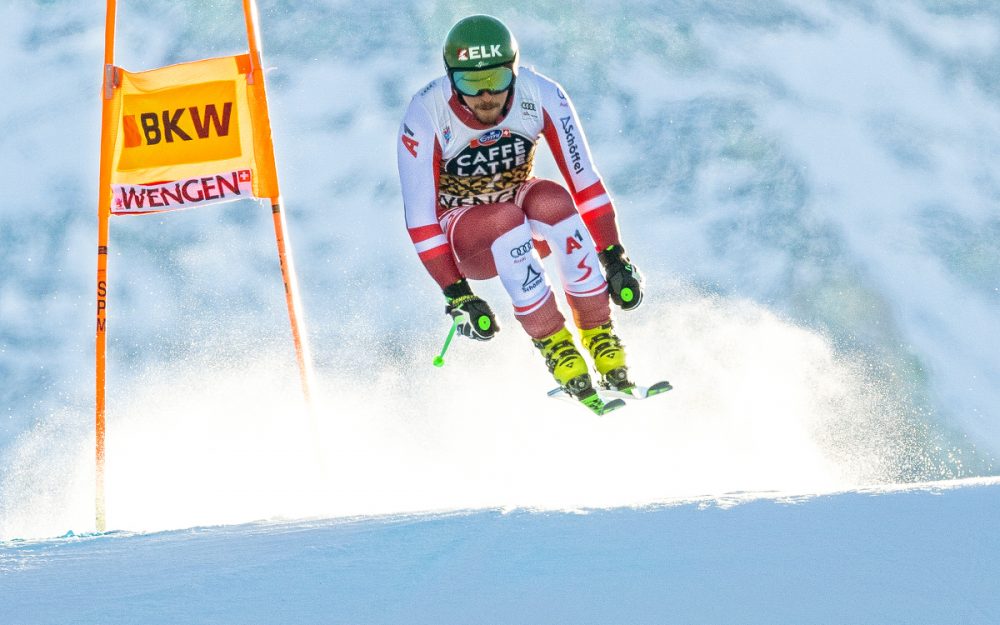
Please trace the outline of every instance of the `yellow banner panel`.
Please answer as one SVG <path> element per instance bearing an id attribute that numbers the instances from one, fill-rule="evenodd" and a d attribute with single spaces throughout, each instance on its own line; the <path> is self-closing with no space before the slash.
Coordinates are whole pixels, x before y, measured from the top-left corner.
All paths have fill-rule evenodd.
<path id="1" fill-rule="evenodd" d="M 263 72 L 257 67 L 251 76 L 252 80 L 248 86 L 250 106 L 254 130 L 253 143 L 258 175 L 255 181 L 255 191 L 263 198 L 270 198 L 276 202 L 279 197 L 278 180 L 276 170 L 270 124 L 264 84 Z"/>
<path id="2" fill-rule="evenodd" d="M 210 82 L 172 88 L 149 94 L 125 95 L 123 105 L 124 143 L 118 166 L 119 172 L 237 158 L 242 155 L 239 131 L 239 108 L 236 104 L 236 80 Z"/>
<path id="3" fill-rule="evenodd" d="M 269 128 L 254 127 L 268 122 L 263 91 L 253 85 L 260 71 L 252 73 L 247 54 L 176 65 L 138 73 L 123 71 L 115 95 L 118 101 L 111 177 L 112 213 L 121 214 L 165 211 L 249 197 L 275 198 L 277 186 Z M 261 145 L 261 134 L 268 138 L 266 146 Z"/>

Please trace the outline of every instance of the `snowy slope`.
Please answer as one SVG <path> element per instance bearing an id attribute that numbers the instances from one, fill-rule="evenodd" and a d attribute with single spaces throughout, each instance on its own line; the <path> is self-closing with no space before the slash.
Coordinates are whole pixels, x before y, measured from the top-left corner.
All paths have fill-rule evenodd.
<path id="1" fill-rule="evenodd" d="M 994 531 L 1000 519 L 1000 481 L 993 478 L 913 488 L 783 500 L 746 495 L 726 502 L 710 501 L 636 510 L 616 509 L 577 514 L 485 511 L 333 521 L 270 522 L 139 535 L 124 534 L 0 545 L 0 621 L 13 625 L 128 624 L 380 624 L 549 623 L 824 624 L 867 623 L 911 625 L 992 624 L 1000 621 L 1000 596 L 995 589 L 1000 570 L 1000 539 Z"/>

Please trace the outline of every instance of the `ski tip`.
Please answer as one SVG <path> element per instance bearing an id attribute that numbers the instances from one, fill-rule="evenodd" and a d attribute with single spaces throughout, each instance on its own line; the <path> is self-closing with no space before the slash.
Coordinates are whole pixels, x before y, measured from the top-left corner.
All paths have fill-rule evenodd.
<path id="1" fill-rule="evenodd" d="M 672 390 L 672 385 L 667 381 L 660 381 L 650 386 L 646 391 L 646 396 L 650 396 Z"/>
<path id="2" fill-rule="evenodd" d="M 598 414 L 602 416 L 625 406 L 626 406 L 626 403 L 623 399 L 617 398 L 609 401 L 605 402 L 603 406 Z"/>

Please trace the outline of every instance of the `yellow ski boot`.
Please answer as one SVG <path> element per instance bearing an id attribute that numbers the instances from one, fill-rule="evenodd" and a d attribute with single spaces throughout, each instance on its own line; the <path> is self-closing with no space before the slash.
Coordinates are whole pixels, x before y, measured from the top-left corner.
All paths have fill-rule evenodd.
<path id="1" fill-rule="evenodd" d="M 542 339 L 533 339 L 534 346 L 539 349 L 546 362 L 548 369 L 563 390 L 574 397 L 589 405 L 587 400 L 592 397 L 600 401 L 592 384 L 587 364 L 575 345 L 573 338 L 568 329 L 564 327 L 557 332 Z"/>
<path id="2" fill-rule="evenodd" d="M 612 324 L 609 320 L 607 323 L 592 329 L 585 330 L 581 329 L 581 336 L 584 347 L 590 352 L 596 368 L 602 377 L 599 383 L 602 388 L 617 391 L 625 391 L 635 386 L 628 377 L 624 347 L 620 339 L 614 332 Z"/>

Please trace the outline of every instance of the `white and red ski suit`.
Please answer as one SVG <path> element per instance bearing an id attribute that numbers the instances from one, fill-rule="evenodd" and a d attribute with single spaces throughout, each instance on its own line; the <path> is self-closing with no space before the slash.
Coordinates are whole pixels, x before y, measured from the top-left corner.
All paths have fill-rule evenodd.
<path id="1" fill-rule="evenodd" d="M 399 130 L 397 156 L 408 231 L 421 261 L 441 289 L 463 278 L 483 280 L 499 276 L 512 301 L 516 318 L 532 338 L 543 338 L 559 330 L 566 321 L 559 311 L 540 258 L 552 253 L 577 326 L 585 330 L 599 326 L 610 320 L 609 295 L 596 252 L 620 242 L 614 207 L 594 163 L 572 102 L 555 81 L 521 66 L 501 119 L 490 127 L 479 122 L 454 91 L 446 75 L 430 83 L 413 97 Z M 535 148 L 543 135 L 570 190 L 557 183 L 532 176 Z"/>

